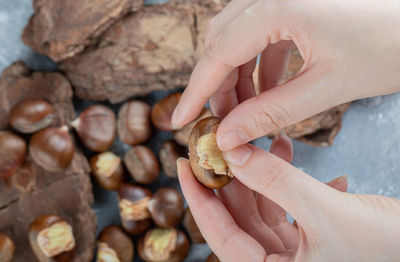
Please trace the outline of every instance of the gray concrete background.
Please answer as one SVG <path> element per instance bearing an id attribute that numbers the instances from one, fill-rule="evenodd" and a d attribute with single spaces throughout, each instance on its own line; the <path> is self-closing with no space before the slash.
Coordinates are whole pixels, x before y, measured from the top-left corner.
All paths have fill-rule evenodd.
<path id="1" fill-rule="evenodd" d="M 381 194 L 391 197 L 400 198 L 400 94 L 361 100 L 353 103 L 350 109 L 344 116 L 342 129 L 337 137 L 333 146 L 328 148 L 319 148 L 311 147 L 301 143 L 294 142 L 295 155 L 293 164 L 307 173 L 324 182 L 343 174 L 350 175 L 349 181 L 350 185 L 349 191 L 354 193 Z M 32 12 L 31 0 L 0 0 L 0 72 L 15 60 L 23 60 L 32 68 L 36 70 L 53 70 L 57 67 L 51 60 L 34 52 L 23 44 L 20 39 L 20 35 Z M 99 225 L 99 230 L 106 225 L 119 222 L 116 198 L 114 193 L 105 191 L 95 185 L 94 189 L 95 197 L 94 209 L 98 215 Z M 196 245 L 192 247 L 190 257 L 185 261 L 202 261 L 210 253 L 205 245 Z M 159 146 L 160 142 L 171 136 L 165 133 L 160 133 L 148 143 L 154 150 Z M 166 93 L 156 92 L 149 97 L 142 98 L 152 104 Z M 178 186 L 177 181 L 171 181 L 164 177 L 154 188 L 164 185 Z M 255 144 L 263 148 L 268 148 L 271 141 L 266 139 L 258 139 Z M 78 111 L 87 106 L 89 102 L 76 99 L 75 104 Z M 114 149 L 121 154 L 126 150 L 120 143 L 116 142 Z M 112 107 L 117 110 L 120 105 L 116 105 Z"/>

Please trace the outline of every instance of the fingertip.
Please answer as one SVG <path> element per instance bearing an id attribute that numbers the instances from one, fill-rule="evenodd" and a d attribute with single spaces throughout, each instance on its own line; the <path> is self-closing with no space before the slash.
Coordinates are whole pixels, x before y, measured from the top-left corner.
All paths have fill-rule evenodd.
<path id="1" fill-rule="evenodd" d="M 291 163 L 293 158 L 293 145 L 290 138 L 283 132 L 280 132 L 274 139 L 271 145 L 270 152 L 275 155 L 289 163 Z"/>

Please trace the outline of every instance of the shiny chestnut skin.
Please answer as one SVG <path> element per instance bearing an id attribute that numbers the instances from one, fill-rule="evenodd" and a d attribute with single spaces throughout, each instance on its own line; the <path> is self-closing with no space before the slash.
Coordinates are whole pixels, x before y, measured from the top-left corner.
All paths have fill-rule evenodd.
<path id="1" fill-rule="evenodd" d="M 144 261 L 149 262 L 179 262 L 183 261 L 186 257 L 188 253 L 190 246 L 189 242 L 187 238 L 184 233 L 176 229 L 172 228 L 165 229 L 159 228 L 153 228 L 145 233 L 139 240 L 137 249 L 139 255 Z"/>
<path id="2" fill-rule="evenodd" d="M 208 257 L 206 261 L 207 262 L 220 262 L 220 261 L 217 256 L 213 253 L 211 253 Z"/>
<path id="3" fill-rule="evenodd" d="M 184 209 L 184 201 L 181 195 L 176 189 L 167 187 L 158 190 L 153 196 L 148 205 L 148 209 L 154 222 L 158 227 L 167 228 L 176 226 L 180 223 L 183 215 Z"/>
<path id="4" fill-rule="evenodd" d="M 62 262 L 73 261 L 75 257 L 75 239 L 73 235 L 73 230 L 70 224 L 57 215 L 53 214 L 46 214 L 38 217 L 32 222 L 29 228 L 28 236 L 30 244 L 37 258 L 41 262 Z M 57 244 L 56 246 L 52 244 L 52 241 Z"/>
<path id="5" fill-rule="evenodd" d="M 151 134 L 151 130 L 150 115 L 151 107 L 144 102 L 135 100 L 126 103 L 121 107 L 118 113 L 117 129 L 120 140 L 126 144 L 133 146 L 142 143 L 146 141 L 150 138 Z"/>
<path id="6" fill-rule="evenodd" d="M 183 221 L 182 223 L 186 231 L 189 235 L 190 239 L 195 243 L 204 243 L 206 242 L 199 229 L 197 225 L 189 208 L 186 208 L 184 216 Z"/>
<path id="7" fill-rule="evenodd" d="M 208 188 L 216 189 L 221 188 L 230 182 L 233 176 L 222 156 L 222 152 L 218 148 L 215 136 L 216 132 L 221 121 L 218 117 L 209 117 L 199 121 L 194 127 L 189 139 L 189 151 L 191 167 L 198 181 Z M 208 162 L 210 161 L 211 157 L 204 152 L 199 152 L 201 146 L 208 146 L 214 155 L 218 155 L 218 164 L 224 164 L 223 172 L 217 172 L 213 166 L 205 167 L 204 160 Z M 204 141 L 206 137 L 208 141 Z"/>
<path id="8" fill-rule="evenodd" d="M 158 161 L 156 157 L 152 151 L 146 146 L 139 145 L 133 147 L 125 153 L 125 155 L 123 159 L 124 163 L 128 170 L 130 174 L 135 181 L 141 184 L 149 184 L 155 181 L 158 177 L 160 169 L 159 166 Z"/>
<path id="9" fill-rule="evenodd" d="M 129 262 L 133 261 L 134 255 L 134 245 L 132 241 L 129 236 L 124 233 L 122 229 L 118 226 L 112 225 L 108 226 L 102 230 L 98 238 L 97 245 L 97 262 L 107 262 L 114 261 L 125 262 Z M 116 260 L 111 260 L 110 257 L 112 257 Z"/>
<path id="10" fill-rule="evenodd" d="M 3 262 L 11 262 L 13 259 L 15 251 L 15 247 L 13 241 L 5 234 L 0 232 L 0 261 Z"/>
<path id="11" fill-rule="evenodd" d="M 95 152 L 103 152 L 110 148 L 114 141 L 116 136 L 116 119 L 115 115 L 113 111 L 107 107 L 102 105 L 92 105 L 84 110 L 79 116 L 78 118 L 71 123 L 71 126 L 74 127 L 82 142 L 87 148 Z"/>
<path id="12" fill-rule="evenodd" d="M 138 235 L 142 233 L 148 229 L 152 225 L 152 221 L 150 217 L 150 214 L 147 208 L 152 195 L 151 191 L 148 189 L 138 185 L 128 184 L 122 184 L 118 191 L 119 202 L 119 206 L 120 214 L 122 225 L 125 231 L 133 235 Z"/>
<path id="13" fill-rule="evenodd" d="M 33 160 L 37 164 L 44 169 L 48 171 L 53 172 L 59 171 L 67 168 L 70 164 L 74 156 L 75 150 L 74 143 L 70 135 L 66 126 L 59 128 L 55 128 L 49 127 L 42 130 L 32 136 L 29 143 L 29 153 Z"/>
<path id="14" fill-rule="evenodd" d="M 27 99 L 20 102 L 14 106 L 10 113 L 9 120 L 12 127 L 16 130 L 22 133 L 33 133 L 38 131 L 44 128 L 49 126 L 53 121 L 55 117 L 54 112 L 54 108 L 50 103 L 43 99 Z"/>
<path id="15" fill-rule="evenodd" d="M 151 118 L 154 125 L 157 129 L 165 131 L 169 131 L 173 130 L 172 124 L 171 123 L 171 119 L 173 112 L 179 101 L 182 94 L 181 92 L 177 92 L 179 93 L 174 93 L 167 96 L 157 102 L 153 107 L 151 113 Z"/>
<path id="16" fill-rule="evenodd" d="M 90 162 L 92 173 L 99 185 L 103 188 L 107 190 L 117 190 L 123 182 L 125 175 L 125 170 L 120 157 L 111 152 L 107 151 L 96 155 L 90 158 Z"/>
<path id="17" fill-rule="evenodd" d="M 163 143 L 159 151 L 159 156 L 162 168 L 166 175 L 169 177 L 177 179 L 178 178 L 177 167 L 177 160 L 178 158 L 187 156 L 187 153 L 185 148 L 174 141 L 172 140 L 168 140 Z"/>
<path id="18" fill-rule="evenodd" d="M 27 148 L 26 143 L 22 138 L 10 132 L 6 131 L 0 131 L 0 179 L 8 178 L 14 174 L 22 164 L 26 155 Z"/>

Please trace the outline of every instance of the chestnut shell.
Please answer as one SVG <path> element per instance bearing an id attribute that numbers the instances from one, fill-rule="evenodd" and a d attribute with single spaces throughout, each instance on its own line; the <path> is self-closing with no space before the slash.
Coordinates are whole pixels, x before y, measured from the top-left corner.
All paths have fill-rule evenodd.
<path id="1" fill-rule="evenodd" d="M 190 239 L 195 243 L 206 243 L 206 241 L 202 235 L 197 225 L 189 208 L 186 208 L 184 216 L 183 221 L 182 223 L 186 231 L 189 235 Z"/>
<path id="2" fill-rule="evenodd" d="M 125 169 L 122 163 L 122 159 L 115 155 L 115 157 L 120 159 L 119 163 L 112 172 L 113 173 L 109 176 L 104 176 L 106 175 L 100 173 L 99 169 L 97 166 L 97 162 L 101 156 L 101 154 L 107 153 L 114 154 L 110 152 L 105 152 L 98 154 L 90 158 L 90 163 L 93 175 L 95 178 L 98 184 L 103 188 L 107 190 L 116 190 L 120 187 L 123 182 L 125 175 Z"/>
<path id="3" fill-rule="evenodd" d="M 12 261 L 14 256 L 15 248 L 13 241 L 5 234 L 0 232 L 0 261 L 3 262 L 10 262 Z"/>
<path id="4" fill-rule="evenodd" d="M 139 145 L 133 147 L 125 153 L 123 160 L 130 174 L 135 181 L 141 184 L 149 184 L 153 182 L 158 178 L 160 169 L 159 168 L 158 161 L 152 150 L 145 146 Z"/>
<path id="5" fill-rule="evenodd" d="M 185 148 L 174 141 L 172 140 L 168 140 L 163 143 L 159 151 L 159 156 L 162 168 L 165 173 L 168 177 L 177 179 L 178 178 L 177 167 L 177 160 L 179 157 L 183 157 L 187 156 L 187 153 Z"/>
<path id="6" fill-rule="evenodd" d="M 217 256 L 213 253 L 211 253 L 208 257 L 206 261 L 207 262 L 220 262 L 220 261 Z"/>
<path id="7" fill-rule="evenodd" d="M 169 228 L 178 225 L 181 221 L 184 209 L 184 201 L 181 195 L 176 189 L 167 187 L 166 188 L 162 188 L 157 191 L 149 203 L 148 209 L 155 224 L 162 228 Z"/>
<path id="8" fill-rule="evenodd" d="M 22 164 L 26 155 L 27 148 L 26 146 L 26 142 L 19 136 L 7 131 L 0 131 L 0 179 L 8 178 L 14 174 Z"/>
<path id="9" fill-rule="evenodd" d="M 124 233 L 122 229 L 118 226 L 112 225 L 108 226 L 102 230 L 98 238 L 98 240 L 106 244 L 115 251 L 120 261 L 121 262 L 131 262 L 134 257 L 134 245 L 130 237 Z"/>
<path id="10" fill-rule="evenodd" d="M 157 129 L 165 131 L 169 131 L 173 130 L 173 128 L 171 122 L 171 118 L 174 110 L 177 105 L 178 104 L 182 94 L 181 92 L 177 92 L 179 93 L 174 93 L 167 96 L 157 102 L 153 107 L 151 113 L 151 118 L 154 125 Z"/>
<path id="11" fill-rule="evenodd" d="M 197 153 L 197 144 L 200 137 L 213 131 L 217 128 L 221 121 L 218 117 L 209 117 L 201 120 L 195 125 L 190 136 L 189 141 L 189 145 L 190 163 L 194 174 L 198 181 L 208 188 L 215 189 L 221 188 L 230 182 L 232 178 L 226 175 L 219 175 L 214 173 L 214 170 L 210 169 L 205 169 L 198 164 L 200 159 Z"/>

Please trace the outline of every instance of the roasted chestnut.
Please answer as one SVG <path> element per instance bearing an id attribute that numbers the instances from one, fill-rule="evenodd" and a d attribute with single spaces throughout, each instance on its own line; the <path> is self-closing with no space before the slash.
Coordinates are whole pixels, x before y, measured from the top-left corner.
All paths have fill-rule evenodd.
<path id="1" fill-rule="evenodd" d="M 220 262 L 220 261 L 217 256 L 213 253 L 211 253 L 208 257 L 206 261 L 207 262 Z"/>
<path id="2" fill-rule="evenodd" d="M 75 148 L 74 143 L 69 134 L 67 126 L 64 126 L 60 128 L 55 128 L 49 127 L 42 130 L 34 134 L 30 140 L 29 145 L 29 153 L 33 160 L 37 164 L 47 171 L 54 172 L 62 170 L 69 166 L 74 156 Z"/>
<path id="3" fill-rule="evenodd" d="M 206 242 L 199 229 L 197 225 L 189 208 L 186 208 L 183 220 L 183 225 L 186 231 L 189 235 L 190 239 L 195 243 L 204 243 Z"/>
<path id="4" fill-rule="evenodd" d="M 73 261 L 75 254 L 75 239 L 73 233 L 73 229 L 70 224 L 57 215 L 51 214 L 41 215 L 33 221 L 29 228 L 29 232 L 28 236 L 30 244 L 37 258 L 40 262 L 67 261 Z"/>
<path id="5" fill-rule="evenodd" d="M 169 131 L 173 130 L 171 119 L 173 112 L 179 101 L 182 94 L 181 92 L 177 92 L 179 93 L 174 93 L 167 96 L 162 99 L 155 104 L 152 109 L 151 114 L 151 118 L 154 125 L 157 129 L 165 131 Z"/>
<path id="6" fill-rule="evenodd" d="M 119 226 L 108 226 L 102 230 L 98 238 L 97 245 L 97 262 L 132 262 L 134 257 L 134 245 L 130 237 L 125 234 Z"/>
<path id="7" fill-rule="evenodd" d="M 145 146 L 139 145 L 140 146 L 135 146 L 130 149 L 126 153 L 123 160 L 130 174 L 135 180 L 137 182 L 141 184 L 149 184 L 153 182 L 158 178 L 159 172 L 159 165 L 156 157 L 153 153 L 149 148 Z"/>
<path id="8" fill-rule="evenodd" d="M 117 123 L 118 135 L 121 141 L 122 141 L 126 144 L 133 146 L 144 142 L 149 139 L 151 135 L 150 112 L 151 109 L 149 105 L 143 102 L 139 101 L 131 101 L 124 104 L 120 109 L 118 113 L 118 119 Z"/>
<path id="9" fill-rule="evenodd" d="M 154 194 L 152 198 L 148 204 L 148 209 L 155 224 L 159 227 L 166 228 L 173 227 L 179 224 L 181 221 L 184 209 L 184 202 L 183 198 L 179 192 L 175 189 L 166 187 L 159 190 Z"/>
<path id="10" fill-rule="evenodd" d="M 173 131 L 174 139 L 180 144 L 184 146 L 187 146 L 188 144 L 189 138 L 193 128 L 195 126 L 197 122 L 204 118 L 212 116 L 212 112 L 207 108 L 204 108 L 201 112 L 199 116 L 194 120 L 186 125 L 180 129 Z"/>
<path id="11" fill-rule="evenodd" d="M 179 157 L 183 157 L 187 156 L 187 154 L 186 149 L 172 140 L 168 140 L 163 143 L 159 151 L 159 156 L 162 168 L 167 176 L 173 178 L 178 178 L 177 167 L 177 160 Z"/>
<path id="12" fill-rule="evenodd" d="M 232 179 L 233 175 L 223 157 L 223 153 L 218 147 L 216 139 L 216 133 L 221 120 L 216 117 L 209 117 L 199 121 L 194 127 L 189 139 L 189 150 L 191 167 L 198 181 L 207 187 L 213 189 L 222 187 L 229 183 Z"/>
<path id="13" fill-rule="evenodd" d="M 43 99 L 27 99 L 20 102 L 14 106 L 10 113 L 9 117 L 10 125 L 16 130 L 22 133 L 33 133 L 38 131 L 50 125 L 53 121 L 55 117 L 53 107 L 50 103 Z"/>
<path id="14" fill-rule="evenodd" d="M 71 124 L 75 129 L 79 136 L 83 144 L 89 149 L 95 152 L 103 152 L 110 148 L 114 141 L 116 136 L 116 119 L 115 115 L 113 111 L 107 107 L 102 105 L 92 105 L 84 110 L 77 119 L 74 120 Z"/>
<path id="15" fill-rule="evenodd" d="M 14 174 L 23 162 L 26 154 L 26 142 L 20 137 L 10 132 L 6 131 L 0 131 L 0 179 L 8 178 Z"/>
<path id="16" fill-rule="evenodd" d="M 176 229 L 172 228 L 165 229 L 159 228 L 153 228 L 145 233 L 140 239 L 138 243 L 138 251 L 139 255 L 144 261 L 149 262 L 179 262 L 184 260 L 188 253 L 190 245 L 188 240 L 184 233 Z"/>
<path id="17" fill-rule="evenodd" d="M 10 262 L 12 261 L 14 257 L 15 247 L 13 241 L 5 234 L 0 232 L 0 261 L 3 262 Z"/>
<path id="18" fill-rule="evenodd" d="M 124 180 L 125 172 L 122 162 L 121 158 L 113 153 L 107 151 L 94 156 L 90 159 L 90 163 L 93 175 L 100 186 L 107 190 L 117 190 L 120 186 Z"/>
<path id="19" fill-rule="evenodd" d="M 150 214 L 147 208 L 152 195 L 151 191 L 141 186 L 130 184 L 122 184 L 118 191 L 120 216 L 124 230 L 131 234 L 136 235 L 140 234 L 146 230 L 151 226 L 152 222 L 150 218 Z"/>

